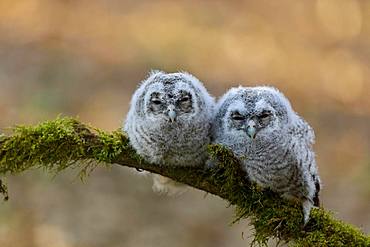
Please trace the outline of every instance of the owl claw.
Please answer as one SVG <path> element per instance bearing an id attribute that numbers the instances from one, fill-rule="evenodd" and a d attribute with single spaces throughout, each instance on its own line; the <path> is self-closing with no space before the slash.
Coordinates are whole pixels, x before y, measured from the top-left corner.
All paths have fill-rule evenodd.
<path id="1" fill-rule="evenodd" d="M 177 182 L 172 180 L 172 179 L 158 175 L 153 175 L 153 184 L 152 188 L 154 192 L 160 195 L 173 196 L 179 196 L 186 192 L 189 188 L 183 184 Z"/>
<path id="2" fill-rule="evenodd" d="M 304 227 L 307 224 L 310 218 L 310 212 L 313 206 L 312 201 L 308 199 L 306 200 L 302 203 L 303 213 Z"/>

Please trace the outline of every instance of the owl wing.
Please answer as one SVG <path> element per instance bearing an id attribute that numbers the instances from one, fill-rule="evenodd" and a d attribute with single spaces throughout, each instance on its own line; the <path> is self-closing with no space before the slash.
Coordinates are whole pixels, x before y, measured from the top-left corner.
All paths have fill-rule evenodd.
<path id="1" fill-rule="evenodd" d="M 301 170 L 308 185 L 309 195 L 315 206 L 319 206 L 319 192 L 321 187 L 316 164 L 315 155 L 313 148 L 314 141 L 315 137 L 314 131 L 307 122 L 298 116 L 297 117 L 296 121 L 293 122 L 289 128 L 289 133 L 292 135 L 291 150 L 296 158 L 299 170 Z"/>

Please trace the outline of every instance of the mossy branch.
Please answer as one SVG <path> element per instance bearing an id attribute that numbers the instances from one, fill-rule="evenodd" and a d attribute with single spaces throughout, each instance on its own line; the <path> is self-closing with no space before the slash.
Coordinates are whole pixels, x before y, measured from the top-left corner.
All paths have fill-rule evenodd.
<path id="1" fill-rule="evenodd" d="M 141 159 L 130 146 L 127 136 L 119 130 L 109 133 L 87 126 L 72 118 L 59 118 L 53 121 L 48 121 L 32 127 L 20 126 L 14 128 L 12 134 L 8 136 L 2 135 L 0 139 L 0 175 L 13 174 L 34 168 L 41 168 L 48 172 L 57 173 L 69 167 L 80 168 L 82 176 L 88 173 L 98 164 L 116 164 L 145 170 L 165 176 L 177 181 L 218 196 L 226 200 L 232 205 L 236 206 L 236 221 L 243 218 L 248 217 L 255 230 L 254 244 L 266 244 L 268 239 L 272 237 L 295 246 L 370 246 L 370 238 L 354 227 L 336 219 L 322 208 L 312 210 L 311 219 L 306 226 L 302 229 L 302 213 L 299 205 L 283 200 L 276 194 L 267 190 L 262 191 L 255 184 L 249 184 L 238 162 L 229 151 L 220 146 L 214 145 L 209 147 L 210 155 L 218 159 L 220 163 L 216 168 L 208 169 L 193 167 L 169 167 L 150 164 Z M 0 193 L 3 188 L 0 182 Z"/>

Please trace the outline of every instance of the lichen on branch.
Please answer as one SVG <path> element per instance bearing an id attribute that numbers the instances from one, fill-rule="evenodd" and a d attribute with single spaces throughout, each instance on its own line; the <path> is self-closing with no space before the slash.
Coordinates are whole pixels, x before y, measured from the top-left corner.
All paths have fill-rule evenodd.
<path id="1" fill-rule="evenodd" d="M 177 181 L 218 196 L 226 200 L 236 208 L 235 222 L 248 217 L 255 230 L 254 244 L 266 245 L 269 238 L 276 238 L 281 241 L 285 241 L 294 246 L 370 246 L 370 238 L 355 227 L 335 219 L 330 212 L 326 211 L 322 208 L 312 210 L 311 219 L 306 226 L 302 228 L 302 214 L 300 205 L 283 200 L 275 193 L 269 190 L 262 190 L 254 184 L 249 183 L 238 161 L 230 151 L 218 145 L 213 145 L 209 147 L 210 156 L 219 161 L 217 166 L 211 169 L 200 167 L 172 167 L 149 164 L 139 157 L 131 147 L 127 136 L 120 130 L 109 133 L 86 125 L 72 118 L 58 118 L 53 121 L 47 121 L 35 126 L 20 126 L 14 127 L 10 135 L 0 137 L 0 175 L 14 174 L 39 167 L 47 172 L 57 173 L 68 168 L 79 168 L 82 178 L 98 165 L 116 164 L 145 170 L 172 178 Z M 0 185 L 0 193 L 4 187 Z"/>

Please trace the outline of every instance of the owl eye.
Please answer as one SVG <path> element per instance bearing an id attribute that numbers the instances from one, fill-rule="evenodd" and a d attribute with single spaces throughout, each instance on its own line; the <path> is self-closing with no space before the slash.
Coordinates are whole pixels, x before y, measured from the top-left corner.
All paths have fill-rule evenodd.
<path id="1" fill-rule="evenodd" d="M 157 98 L 155 98 L 151 100 L 152 103 L 156 105 L 158 105 L 162 104 L 162 101 L 159 99 Z"/>
<path id="2" fill-rule="evenodd" d="M 231 117 L 233 120 L 240 121 L 245 119 L 244 116 L 243 116 L 239 113 L 233 113 Z"/>
<path id="3" fill-rule="evenodd" d="M 186 102 L 190 100 L 190 97 L 189 96 L 185 96 L 179 99 L 181 100 L 178 101 L 182 102 Z"/>
<path id="4" fill-rule="evenodd" d="M 265 112 L 263 112 L 259 115 L 258 116 L 259 119 L 268 119 L 266 118 L 270 117 L 271 113 L 267 111 Z"/>

